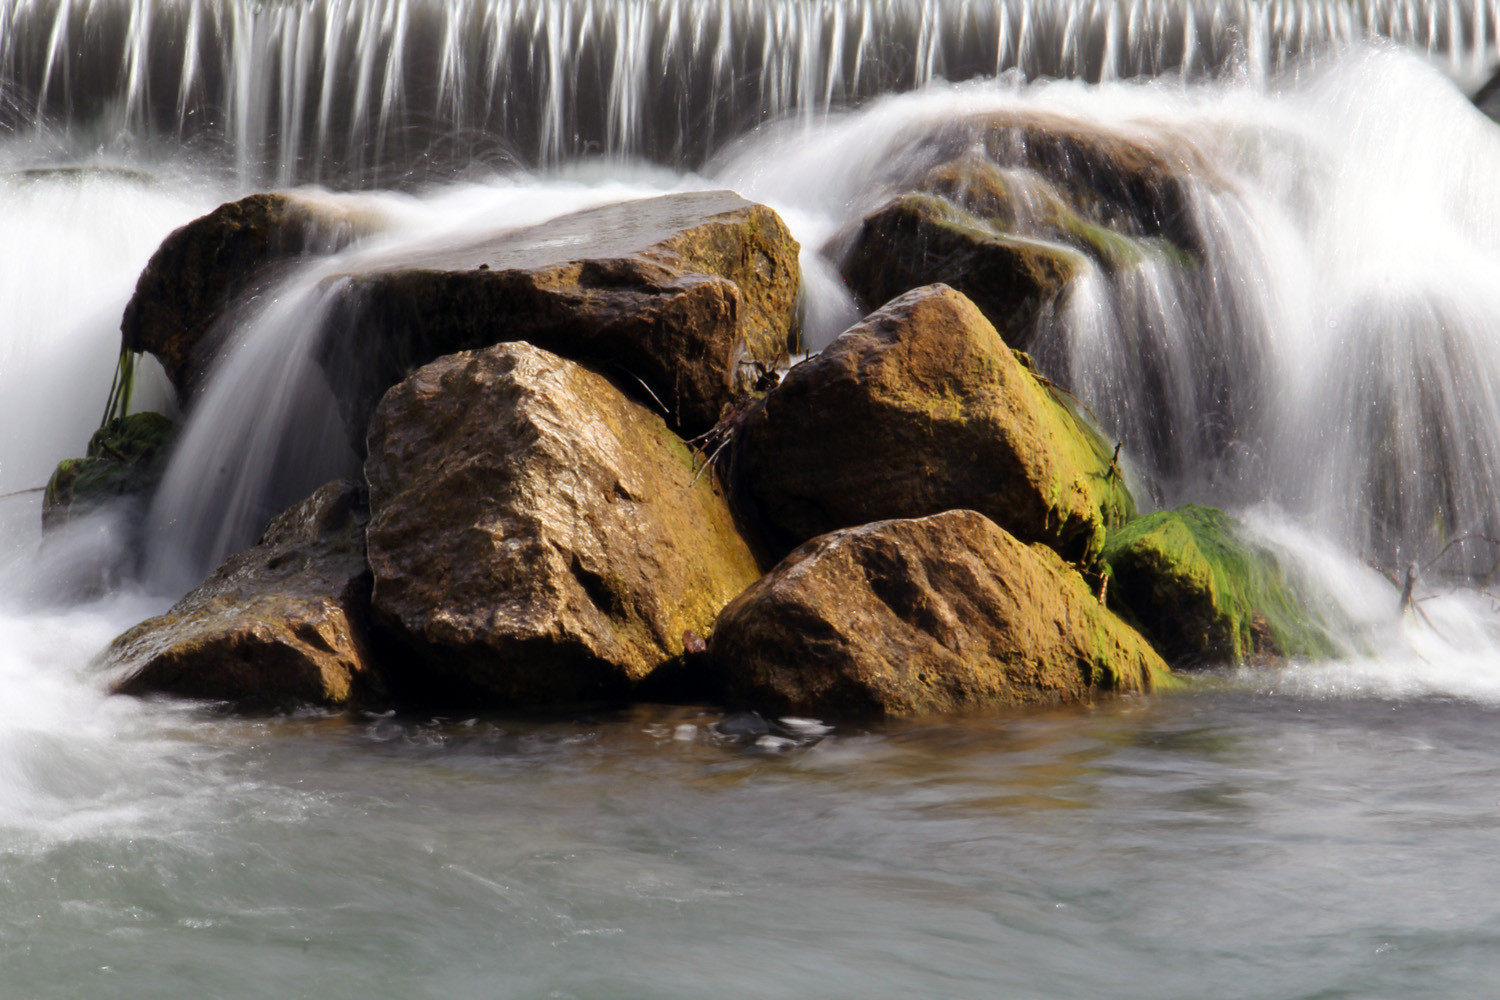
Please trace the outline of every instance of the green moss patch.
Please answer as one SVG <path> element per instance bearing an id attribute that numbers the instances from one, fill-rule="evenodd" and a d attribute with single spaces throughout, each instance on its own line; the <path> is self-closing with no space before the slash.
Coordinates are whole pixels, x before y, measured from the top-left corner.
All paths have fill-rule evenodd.
<path id="1" fill-rule="evenodd" d="M 85 457 L 62 460 L 49 481 L 44 497 L 43 522 L 46 528 L 56 527 L 120 498 L 145 494 L 154 488 L 164 470 L 168 446 L 176 428 L 170 419 L 158 413 L 144 412 L 110 420 L 91 437 Z"/>
<path id="2" fill-rule="evenodd" d="M 1218 509 L 1189 505 L 1139 518 L 1110 533 L 1103 554 L 1110 576 L 1108 601 L 1134 621 L 1167 661 L 1177 667 L 1242 662 L 1281 657 L 1328 657 L 1336 651 L 1326 627 L 1308 610 L 1308 605 L 1273 553 L 1241 540 L 1238 522 Z"/>

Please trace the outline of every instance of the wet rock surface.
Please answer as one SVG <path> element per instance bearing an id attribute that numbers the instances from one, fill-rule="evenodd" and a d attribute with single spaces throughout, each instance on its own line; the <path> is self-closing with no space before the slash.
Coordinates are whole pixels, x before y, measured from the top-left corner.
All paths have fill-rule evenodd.
<path id="1" fill-rule="evenodd" d="M 898 197 L 863 220 L 843 270 L 851 290 L 866 308 L 875 308 L 909 290 L 935 282 L 947 284 L 969 297 L 1001 332 L 1008 345 L 1027 350 L 1044 318 L 1054 313 L 1065 288 L 1080 266 L 1078 255 L 1067 248 L 997 232 L 980 219 L 930 195 L 910 194 Z"/>
<path id="2" fill-rule="evenodd" d="M 804 544 L 725 609 L 710 640 L 709 652 L 731 702 L 771 711 L 828 717 L 875 717 L 944 714 L 1028 703 L 1083 701 L 1102 691 L 1147 691 L 1168 675 L 1166 666 L 1136 632 L 1100 606 L 1083 579 L 1046 546 L 1023 544 L 977 512 L 958 510 L 919 519 L 883 521 L 831 533 Z"/>
<path id="3" fill-rule="evenodd" d="M 373 664 L 371 642 L 365 628 L 370 580 L 364 556 L 365 513 L 361 487 L 347 480 L 326 485 L 273 521 L 256 546 L 230 557 L 208 579 L 161 616 L 144 621 L 115 640 L 103 656 L 105 667 L 118 676 L 114 690 L 131 695 L 161 694 L 226 702 L 251 711 L 311 705 L 331 707 L 379 699 L 384 688 Z"/>
<path id="4" fill-rule="evenodd" d="M 1202 246 L 1186 176 L 1202 166 L 1188 154 L 1173 159 L 1142 139 L 1100 125 L 1042 113 L 995 113 L 952 120 L 916 133 L 892 154 L 888 182 L 892 197 L 829 247 L 856 298 L 871 309 L 911 288 L 939 281 L 968 294 L 1013 347 L 1031 351 L 1059 308 L 1067 285 L 1090 261 L 1109 271 L 1154 255 L 1186 263 Z"/>
<path id="5" fill-rule="evenodd" d="M 822 354 L 794 367 L 745 421 L 736 450 L 736 479 L 743 481 L 756 513 L 789 546 L 834 529 L 892 518 L 920 517 L 959 507 L 976 509 L 1024 541 L 1046 543 L 1069 560 L 1088 561 L 1102 549 L 1106 528 L 1132 517 L 1135 508 L 1106 443 L 1070 411 L 1061 397 L 1022 363 L 970 301 L 950 288 L 936 284 L 902 296 L 841 335 Z"/>
<path id="6" fill-rule="evenodd" d="M 798 245 L 775 213 L 727 191 L 678 194 L 592 209 L 442 253 L 407 259 L 386 269 L 336 278 L 337 299 L 319 358 L 340 401 L 351 439 L 361 445 L 370 414 L 386 388 L 439 355 L 521 340 L 594 366 L 689 437 L 711 427 L 735 392 L 755 379 L 755 362 L 771 366 L 785 357 L 794 329 L 799 280 Z"/>
<path id="7" fill-rule="evenodd" d="M 677 661 L 711 625 L 720 608 L 759 576 L 759 569 L 708 474 L 699 476 L 693 456 L 657 415 L 627 398 L 599 374 L 528 344 L 516 343 L 441 358 L 393 388 L 382 401 L 371 424 L 366 470 L 373 512 L 368 534 L 375 619 L 410 650 L 406 688 L 441 695 L 451 691 L 488 704 L 558 703 L 623 697 L 669 661 Z"/>
<path id="8" fill-rule="evenodd" d="M 331 253 L 350 243 L 369 226 L 357 213 L 323 202 L 284 193 L 259 193 L 222 206 L 170 234 L 150 259 L 125 310 L 121 329 L 126 349 L 151 353 L 161 362 L 181 398 L 186 399 L 198 383 L 222 340 L 217 326 L 238 298 L 270 279 L 279 266 L 310 255 Z"/>

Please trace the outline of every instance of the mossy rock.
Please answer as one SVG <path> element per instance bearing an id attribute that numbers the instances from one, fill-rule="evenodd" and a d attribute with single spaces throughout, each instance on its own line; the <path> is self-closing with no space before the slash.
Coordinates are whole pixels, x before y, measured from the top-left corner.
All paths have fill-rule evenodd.
<path id="1" fill-rule="evenodd" d="M 142 412 L 111 420 L 92 435 L 84 457 L 63 460 L 54 472 L 45 491 L 43 509 L 43 527 L 50 530 L 98 509 L 107 503 L 131 497 L 143 497 L 154 489 L 165 468 L 168 448 L 176 429 L 172 420 L 158 413 Z"/>
<path id="2" fill-rule="evenodd" d="M 735 480 L 773 541 L 787 549 L 832 530 L 893 518 L 918 518 L 962 507 L 978 511 L 1021 540 L 1046 544 L 1068 560 L 1090 563 L 1100 553 L 1108 529 L 1136 515 L 1133 500 L 1113 459 L 1113 448 L 1067 405 L 1066 396 L 1031 370 L 1024 356 L 1011 351 L 973 303 L 948 286 L 932 285 L 900 296 L 835 339 L 821 354 L 798 365 L 743 420 L 734 450 Z"/>
<path id="3" fill-rule="evenodd" d="M 722 611 L 709 644 L 709 656 L 730 702 L 767 711 L 831 717 L 875 718 L 961 713 L 1028 704 L 1088 701 L 1106 692 L 1147 692 L 1173 683 L 1167 665 L 1134 629 L 1100 605 L 1083 578 L 1045 545 L 1026 545 L 974 510 L 953 510 L 923 518 L 882 521 L 829 533 L 805 543 Z"/>
<path id="4" fill-rule="evenodd" d="M 1027 350 L 1044 316 L 1056 310 L 1065 289 L 1084 262 L 1078 253 L 1068 246 L 1007 234 L 940 196 L 913 192 L 896 198 L 863 220 L 841 270 L 852 291 L 864 307 L 872 310 L 916 287 L 942 282 L 970 298 L 1011 347 Z"/>
<path id="5" fill-rule="evenodd" d="M 1320 658 L 1333 655 L 1336 647 L 1325 626 L 1317 620 L 1297 586 L 1272 552 L 1242 540 L 1238 521 L 1221 511 L 1205 506 L 1189 505 L 1139 518 L 1109 533 L 1103 554 L 1110 576 L 1108 602 L 1124 611 L 1174 667 L 1253 662 L 1286 657 Z"/>

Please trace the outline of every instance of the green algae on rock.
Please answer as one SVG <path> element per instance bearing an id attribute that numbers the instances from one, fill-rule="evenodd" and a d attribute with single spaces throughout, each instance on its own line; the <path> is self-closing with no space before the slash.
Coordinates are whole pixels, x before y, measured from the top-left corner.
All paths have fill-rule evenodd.
<path id="1" fill-rule="evenodd" d="M 521 705 L 622 698 L 707 633 L 720 609 L 761 575 L 711 475 L 700 475 L 689 450 L 657 415 L 587 368 L 519 341 L 439 358 L 389 390 L 372 419 L 365 468 L 371 494 L 369 560 L 374 576 L 373 609 L 378 624 L 412 651 L 398 683 L 415 694 L 490 704 Z"/>
<path id="2" fill-rule="evenodd" d="M 1103 555 L 1111 579 L 1107 592 L 1109 601 L 1121 607 L 1170 663 L 1179 667 L 1242 662 L 1287 656 L 1320 657 L 1332 655 L 1336 648 L 1327 630 L 1316 619 L 1273 553 L 1241 539 L 1237 520 L 1215 508 L 1189 505 L 1141 517 L 1109 533 Z"/>
<path id="3" fill-rule="evenodd" d="M 1142 692 L 1171 681 L 1167 666 L 1138 633 L 1099 604 L 1081 576 L 1044 545 L 1025 545 L 976 511 L 956 510 L 924 518 L 883 521 L 829 533 L 802 545 L 722 612 L 710 640 L 709 654 L 731 701 L 763 710 L 828 717 L 883 717 L 945 714 L 1032 703 L 1086 701 L 1102 691 Z"/>
<path id="4" fill-rule="evenodd" d="M 1066 246 L 1005 233 L 939 197 L 922 193 L 902 195 L 863 220 L 842 269 L 852 291 L 866 308 L 873 308 L 915 287 L 940 281 L 970 297 L 1011 346 L 1026 350 L 1041 317 L 1055 309 L 1066 286 L 1082 264 L 1078 254 Z"/>
<path id="5" fill-rule="evenodd" d="M 1005 345 L 994 328 L 967 298 L 947 286 L 935 285 L 904 294 L 841 335 L 819 355 L 796 366 L 745 419 L 735 453 L 736 479 L 743 481 L 756 513 L 788 548 L 828 531 L 884 519 L 920 517 L 955 508 L 975 509 L 1024 541 L 1045 543 L 1070 560 L 1088 562 L 1102 550 L 1106 529 L 1135 515 L 1134 503 L 1105 442 Z"/>
<path id="6" fill-rule="evenodd" d="M 153 490 L 164 471 L 168 448 L 176 429 L 173 421 L 159 413 L 142 412 L 110 420 L 91 437 L 84 457 L 63 460 L 54 471 L 45 490 L 42 515 L 44 529 L 53 529 L 99 509 L 104 504 L 128 498 L 143 498 Z"/>
<path id="7" fill-rule="evenodd" d="M 1013 112 L 964 117 L 919 130 L 891 154 L 891 198 L 833 241 L 826 251 L 840 261 L 845 280 L 866 308 L 873 308 L 908 289 L 935 282 L 947 283 L 968 295 L 1014 348 L 1031 351 L 1047 328 L 1047 318 L 1057 311 L 1070 281 L 1091 262 L 1109 272 L 1155 257 L 1189 267 L 1202 244 L 1184 177 L 1202 166 L 1191 159 L 1172 159 L 1127 134 L 1057 115 Z"/>
<path id="8" fill-rule="evenodd" d="M 144 621 L 116 639 L 104 654 L 104 666 L 119 677 L 113 688 L 119 693 L 135 695 L 160 694 L 226 702 L 237 708 L 252 710 L 295 708 L 304 705 L 332 707 L 379 699 L 384 686 L 374 667 L 366 625 L 370 579 L 364 556 L 365 510 L 361 487 L 350 481 L 334 481 L 274 519 L 256 546 L 230 557 L 208 579 L 161 616 Z"/>

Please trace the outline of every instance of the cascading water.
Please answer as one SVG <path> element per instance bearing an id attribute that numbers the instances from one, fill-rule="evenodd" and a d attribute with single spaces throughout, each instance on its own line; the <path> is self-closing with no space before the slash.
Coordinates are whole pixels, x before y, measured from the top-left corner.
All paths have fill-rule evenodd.
<path id="1" fill-rule="evenodd" d="M 760 996 L 791 989 L 833 996 L 1140 996 L 1479 995 L 1493 982 L 1497 913 L 1486 888 L 1496 759 L 1489 736 L 1500 695 L 1500 620 L 1485 589 L 1500 531 L 1500 132 L 1463 97 L 1494 68 L 1500 9 L 1492 0 L 1226 0 L 716 0 L 0 0 L 0 543 L 0 993 L 27 996 L 313 995 Z M 313 354 L 327 297 L 344 275 L 591 206 L 675 190 L 731 187 L 778 210 L 803 245 L 807 341 L 817 349 L 857 316 L 830 254 L 859 219 L 929 164 L 925 136 L 995 115 L 1061 121 L 1150 150 L 1180 169 L 1188 210 L 1176 235 L 1140 234 L 1115 258 L 1067 244 L 1080 269 L 1032 348 L 1040 367 L 1076 395 L 1123 446 L 1139 497 L 1230 507 L 1320 590 L 1347 648 L 1340 659 L 1198 683 L 1191 697 L 1125 701 L 1075 713 L 864 733 L 800 723 L 763 735 L 756 721 L 656 708 L 581 720 L 215 719 L 194 708 L 108 697 L 89 658 L 113 635 L 169 603 L 289 502 L 357 463 Z M 299 192 L 362 214 L 362 238 L 238 302 L 212 375 L 194 400 L 146 529 L 147 584 L 99 588 L 100 550 L 120 543 L 107 516 L 39 537 L 38 486 L 98 425 L 118 344 L 118 320 L 146 258 L 172 228 L 254 189 L 307 184 Z M 1024 237 L 1054 241 L 1043 210 L 1066 180 L 1019 151 L 1003 165 Z M 1396 591 L 1368 565 L 1401 573 L 1410 562 L 1466 583 L 1399 616 Z M 172 407 L 163 384 L 137 388 L 137 407 Z"/>
<path id="2" fill-rule="evenodd" d="M 696 166 L 718 145 L 765 121 L 821 114 L 886 92 L 1003 73 L 1100 80 L 1169 74 L 1192 80 L 1244 65 L 1263 76 L 1338 44 L 1383 36 L 1436 57 L 1456 75 L 1481 75 L 1500 32 L 1500 7 L 1492 0 L 1426 4 L 1409 0 L 1298 0 L 1211 2 L 1200 0 L 978 0 L 941 6 L 910 0 L 331 0 L 262 3 L 251 0 L 12 0 L 0 14 L 0 130 L 40 131 L 65 148 L 103 143 L 131 148 L 223 150 L 244 183 L 382 185 L 471 165 L 550 164 L 585 156 L 646 157 Z"/>

